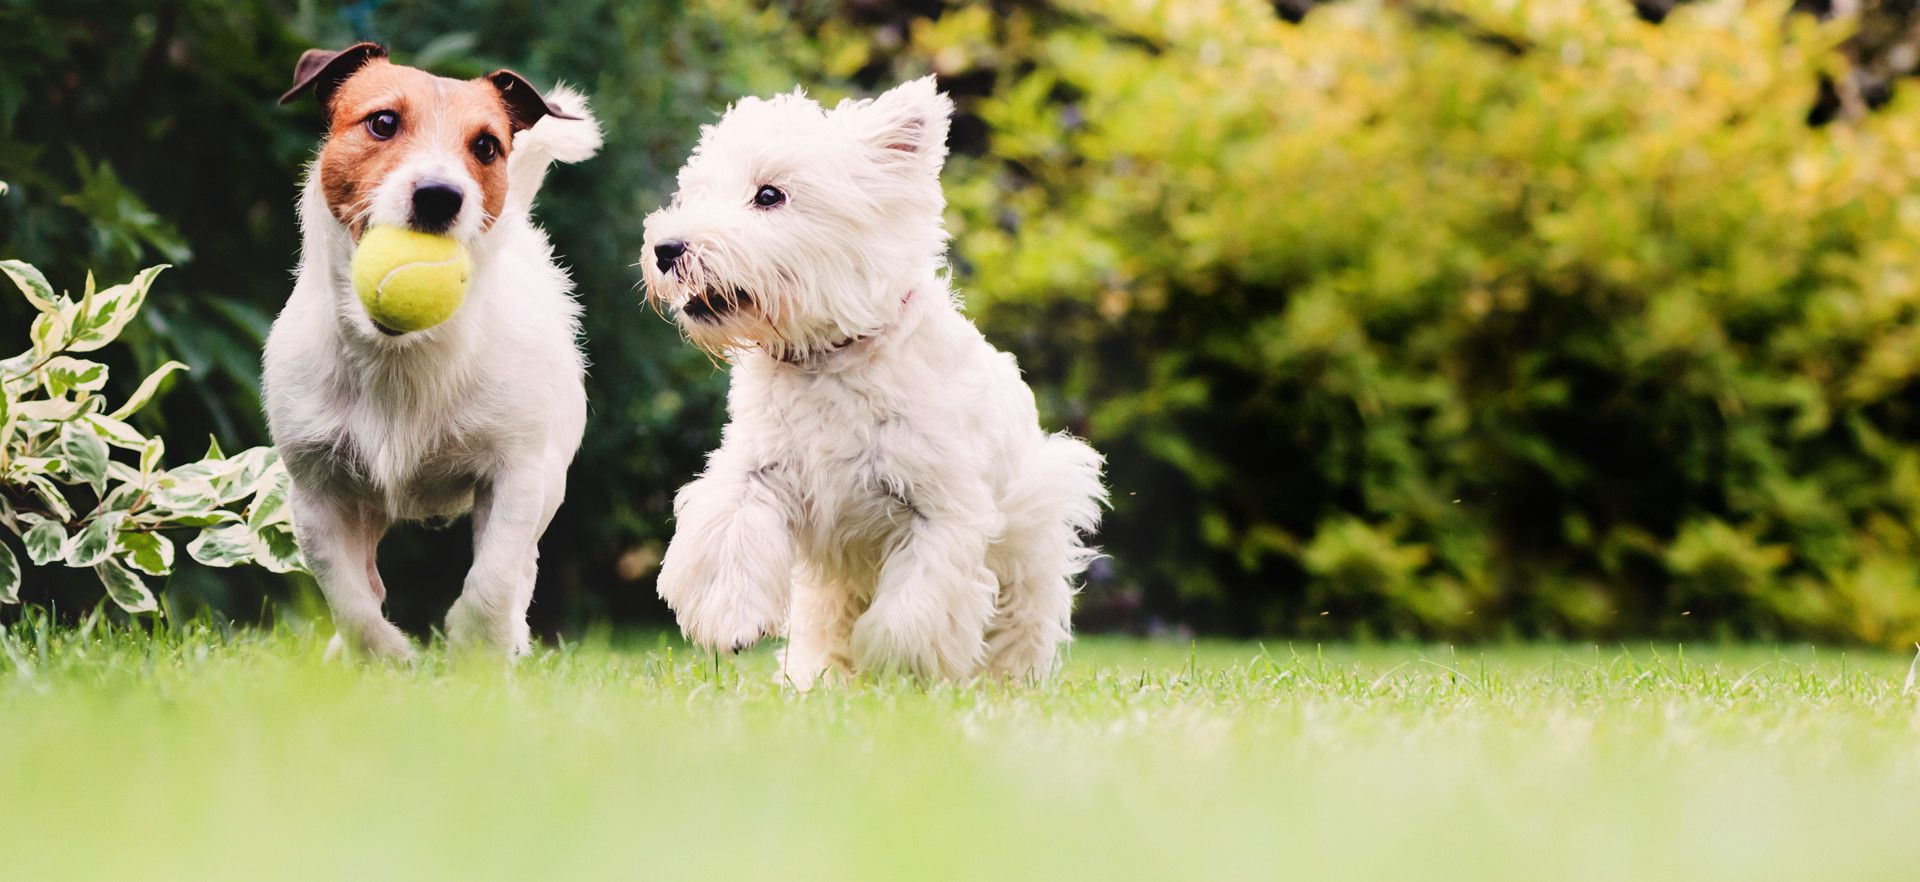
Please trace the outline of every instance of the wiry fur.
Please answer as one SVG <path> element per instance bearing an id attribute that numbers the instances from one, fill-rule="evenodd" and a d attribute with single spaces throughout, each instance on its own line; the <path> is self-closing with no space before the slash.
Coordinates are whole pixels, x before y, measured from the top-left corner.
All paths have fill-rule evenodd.
<path id="1" fill-rule="evenodd" d="M 1046 676 L 1069 635 L 1074 579 L 1093 556 L 1080 539 L 1096 526 L 1104 496 L 1100 455 L 1080 440 L 1040 430 L 1034 400 L 1012 357 L 994 349 L 961 313 L 945 271 L 940 172 L 952 105 L 928 76 L 878 97 L 825 110 L 800 93 L 740 101 L 704 134 L 680 175 L 673 203 L 649 217 L 644 259 L 649 295 L 674 312 L 692 341 L 733 361 L 729 424 L 704 473 L 678 493 L 676 532 L 663 562 L 658 587 L 690 639 L 703 646 L 735 650 L 785 628 L 782 675 L 797 688 L 810 688 L 823 673 L 895 669 L 931 678 Z M 664 270 L 655 261 L 662 242 L 685 243 L 685 253 Z M 771 209 L 752 202 L 761 185 L 776 186 L 787 200 Z"/>
<path id="2" fill-rule="evenodd" d="M 267 339 L 263 393 L 272 435 L 293 475 L 294 527 L 306 558 L 332 608 L 338 633 L 329 654 L 348 648 L 379 657 L 408 658 L 413 651 L 407 638 L 380 611 L 385 592 L 373 559 L 378 540 L 391 522 L 474 513 L 474 562 L 446 624 L 450 641 L 517 655 L 530 645 L 526 621 L 537 565 L 536 543 L 564 496 L 565 473 L 583 433 L 585 406 L 576 303 L 566 273 L 555 265 L 549 242 L 528 213 L 549 162 L 587 159 L 600 145 L 600 134 L 580 95 L 561 88 L 549 98 L 579 120 L 549 116 L 516 135 L 506 157 L 508 190 L 500 216 L 485 219 L 479 199 L 469 197 L 450 231 L 470 249 L 473 270 L 465 302 L 448 321 L 426 330 L 392 338 L 376 330 L 349 281 L 355 236 L 327 202 L 318 168 L 310 170 L 300 205 L 303 244 L 295 288 Z M 405 225 L 414 175 L 431 174 L 472 190 L 457 161 L 422 148 L 380 184 L 367 208 L 371 224 Z"/>

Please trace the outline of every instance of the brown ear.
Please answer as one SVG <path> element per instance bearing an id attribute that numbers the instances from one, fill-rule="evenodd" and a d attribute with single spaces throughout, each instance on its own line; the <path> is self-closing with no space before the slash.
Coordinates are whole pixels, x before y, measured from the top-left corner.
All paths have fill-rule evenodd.
<path id="1" fill-rule="evenodd" d="M 289 104 L 309 88 L 313 89 L 322 106 L 326 106 L 335 90 L 349 77 L 370 61 L 386 57 L 387 51 L 379 44 L 362 42 L 338 51 L 310 49 L 303 53 L 296 65 L 293 86 L 278 99 L 280 104 Z"/>
<path id="2" fill-rule="evenodd" d="M 515 133 L 531 127 L 543 117 L 548 116 L 571 120 L 580 118 L 547 101 L 528 81 L 513 71 L 502 69 L 489 74 L 486 78 L 500 93 L 510 118 L 512 128 Z"/>

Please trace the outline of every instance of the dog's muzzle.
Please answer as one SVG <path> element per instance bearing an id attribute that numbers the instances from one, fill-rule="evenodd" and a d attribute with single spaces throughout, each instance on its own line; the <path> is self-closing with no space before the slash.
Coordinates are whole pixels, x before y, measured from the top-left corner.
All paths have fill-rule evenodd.
<path id="1" fill-rule="evenodd" d="M 741 289 L 736 288 L 729 297 L 713 289 L 709 288 L 703 293 L 693 296 L 680 307 L 680 312 L 689 319 L 699 322 L 709 323 L 718 321 L 741 308 L 752 304 L 752 297 Z"/>

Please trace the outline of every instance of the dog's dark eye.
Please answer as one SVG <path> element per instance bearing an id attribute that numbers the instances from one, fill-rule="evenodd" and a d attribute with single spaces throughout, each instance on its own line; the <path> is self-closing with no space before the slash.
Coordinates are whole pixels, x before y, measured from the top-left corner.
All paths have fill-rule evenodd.
<path id="1" fill-rule="evenodd" d="M 490 164 L 499 156 L 501 144 L 492 134 L 481 134 L 473 140 L 470 146 L 471 153 L 478 161 L 484 164 Z"/>
<path id="2" fill-rule="evenodd" d="M 756 206 L 764 208 L 769 208 L 777 206 L 785 202 L 787 198 L 786 194 L 779 189 L 772 186 L 763 185 L 759 188 L 754 197 L 753 201 Z"/>
<path id="3" fill-rule="evenodd" d="M 377 140 L 389 140 L 397 134 L 399 125 L 398 115 L 390 111 L 380 111 L 369 116 L 365 122 L 366 129 L 371 136 Z"/>

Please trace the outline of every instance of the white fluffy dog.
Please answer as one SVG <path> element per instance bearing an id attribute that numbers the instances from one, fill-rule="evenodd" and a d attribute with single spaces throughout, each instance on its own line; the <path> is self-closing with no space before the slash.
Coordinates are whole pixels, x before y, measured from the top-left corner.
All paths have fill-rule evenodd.
<path id="1" fill-rule="evenodd" d="M 737 102 L 703 137 L 681 172 L 674 201 L 646 220 L 646 279 L 651 298 L 673 311 L 692 342 L 733 361 L 729 424 L 704 473 L 676 496 L 677 527 L 657 582 L 687 637 L 702 646 L 736 651 L 785 627 L 782 675 L 797 688 L 808 689 L 824 674 L 891 669 L 929 678 L 1045 677 L 1070 633 L 1073 583 L 1093 555 L 1080 541 L 1097 523 L 1104 494 L 1101 456 L 1080 440 L 1040 430 L 1034 400 L 1012 357 L 993 348 L 961 313 L 944 269 L 943 195 L 939 181 L 952 104 L 928 76 L 868 100 L 825 109 L 800 93 Z"/>
<path id="2" fill-rule="evenodd" d="M 389 63 L 379 46 L 361 44 L 339 52 L 312 51 L 303 56 L 287 101 L 313 89 L 327 110 L 330 134 L 307 179 L 300 205 L 303 241 L 297 282 L 265 345 L 264 396 L 271 434 L 291 472 L 294 527 L 306 561 L 331 606 L 337 632 L 328 654 L 347 649 L 383 658 L 411 658 L 411 642 L 380 611 L 386 593 L 375 564 L 376 545 L 392 521 L 474 515 L 474 561 L 445 626 L 450 642 L 517 656 L 530 646 L 526 618 L 535 582 L 538 540 L 564 496 L 566 471 L 582 436 L 586 410 L 575 300 L 529 210 L 550 161 L 581 161 L 599 149 L 600 135 L 580 96 L 561 90 L 545 100 L 522 79 L 507 71 L 465 82 Z M 353 291 L 349 267 L 359 236 L 372 223 L 454 235 L 468 247 L 473 266 L 466 299 L 450 319 L 426 330 L 402 334 L 376 326 Z"/>

